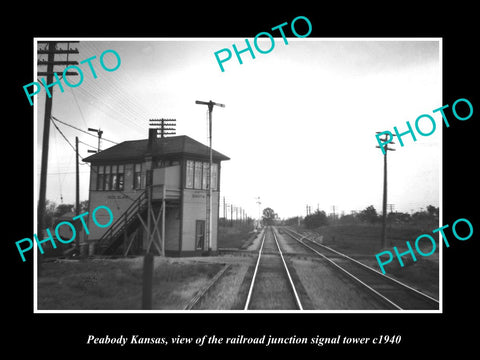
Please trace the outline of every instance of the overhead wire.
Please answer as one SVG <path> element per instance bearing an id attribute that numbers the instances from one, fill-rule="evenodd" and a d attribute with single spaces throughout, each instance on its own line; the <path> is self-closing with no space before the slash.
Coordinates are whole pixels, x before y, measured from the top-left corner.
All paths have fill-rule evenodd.
<path id="1" fill-rule="evenodd" d="M 97 146 L 94 146 L 86 143 L 80 140 L 78 140 L 78 142 L 94 149 L 97 149 Z"/>
<path id="2" fill-rule="evenodd" d="M 131 128 L 142 129 L 146 128 L 135 119 L 143 119 L 148 120 L 148 116 L 136 94 L 131 92 L 129 86 L 125 85 L 125 80 L 113 72 L 105 76 L 102 82 L 90 81 L 87 86 L 78 87 L 78 94 L 84 96 L 88 96 L 96 100 L 95 107 L 108 116 L 114 118 L 115 114 L 119 116 L 114 119 Z M 58 122 L 81 132 L 97 138 L 97 135 L 91 133 L 67 123 L 52 115 L 50 119 L 56 129 L 75 153 L 77 153 L 76 149 L 57 125 Z M 87 51 L 85 58 L 100 54 L 99 49 L 94 42 L 82 42 Z M 80 106 L 78 97 L 72 91 L 75 103 L 76 103 L 83 121 L 86 126 L 88 126 Z M 82 163 L 82 165 L 88 165 L 94 173 L 98 170 L 93 166 L 88 163 Z M 83 144 L 89 147 L 96 149 L 96 147 L 79 140 Z M 119 144 L 117 142 L 104 138 L 101 139 L 115 144 Z M 59 167 L 57 174 L 66 174 L 71 172 L 61 172 Z M 118 191 L 130 199 L 132 198 L 122 191 Z M 95 53 L 89 56 L 87 52 L 92 52 L 92 48 Z M 112 102 L 102 101 L 105 99 L 112 99 Z M 78 155 L 83 162 L 79 153 Z"/>
<path id="3" fill-rule="evenodd" d="M 85 127 L 89 128 L 88 127 L 87 123 L 85 119 L 77 98 L 75 94 L 75 93 L 74 89 L 71 93 L 72 93 L 74 100 L 77 106 L 81 117 L 84 123 Z"/>
<path id="4" fill-rule="evenodd" d="M 86 125 L 87 123 L 79 104 L 77 93 L 83 97 L 88 97 L 96 101 L 93 105 L 90 101 L 90 104 L 109 117 L 129 128 L 137 130 L 144 130 L 144 126 L 142 120 L 147 121 L 149 116 L 136 93 L 132 92 L 129 85 L 125 83 L 125 76 L 130 74 L 124 73 L 119 75 L 115 72 L 111 72 L 107 76 L 103 76 L 101 81 L 90 81 L 86 82 L 80 87 L 71 92 L 74 100 L 78 107 L 83 121 Z M 101 50 L 96 41 L 81 42 L 85 59 L 96 55 L 98 60 Z M 99 67 L 95 67 L 97 76 L 100 77 Z M 108 98 L 112 101 L 103 101 Z"/>
<path id="5" fill-rule="evenodd" d="M 51 116 L 50 120 L 57 130 L 62 136 L 69 145 L 73 150 L 75 153 L 76 151 L 76 149 L 75 148 L 66 137 L 63 133 L 58 127 L 57 125 L 53 120 L 53 116 Z"/>
<path id="6" fill-rule="evenodd" d="M 51 118 L 56 121 L 72 128 L 81 132 L 89 135 L 90 136 L 97 137 L 97 135 L 95 135 L 89 132 L 76 127 L 72 125 L 62 121 L 52 115 Z M 110 142 L 114 144 L 119 144 L 116 142 L 102 137 L 102 141 L 103 140 Z"/>
<path id="7" fill-rule="evenodd" d="M 125 96 L 122 97 L 120 91 L 115 86 L 107 91 L 104 88 L 100 87 L 98 82 L 92 81 L 79 88 L 78 87 L 79 94 L 88 95 L 96 100 L 108 98 L 114 90 L 118 95 L 115 97 L 116 101 L 115 107 L 103 102 L 96 103 L 97 107 L 100 107 L 100 110 L 108 116 L 112 118 L 112 112 L 117 114 L 119 118 L 115 118 L 116 122 L 119 120 L 131 128 L 134 126 L 141 128 L 137 123 L 127 118 L 130 117 L 136 118 L 139 113 L 134 113 L 124 105 L 125 101 L 128 100 Z M 78 98 L 74 92 L 73 93 L 74 101 L 76 102 L 79 109 L 80 108 Z M 80 114 L 86 125 L 86 121 L 81 110 L 80 110 Z M 64 74 L 60 73 L 60 77 L 62 78 Z M 100 106 L 106 107 L 107 111 Z M 40 83 L 40 78 L 36 80 Z"/>
<path id="8" fill-rule="evenodd" d="M 118 102 L 119 105 L 122 106 L 127 113 L 135 119 L 147 119 L 149 115 L 147 111 L 145 111 L 145 105 L 142 104 L 142 100 L 137 96 L 137 92 L 131 91 L 132 87 L 128 85 L 135 82 L 135 81 L 128 72 L 115 72 L 110 73 L 102 79 L 102 86 L 106 85 L 109 89 L 108 95 Z M 98 42 L 86 42 L 85 47 L 94 54 L 100 54 L 102 50 L 97 46 Z M 135 126 L 138 126 L 138 122 L 134 121 Z"/>
<path id="9" fill-rule="evenodd" d="M 76 153 L 77 153 L 76 149 L 73 146 L 63 133 L 58 127 L 52 119 L 51 120 L 55 127 L 59 132 L 65 140 L 70 146 L 74 151 Z M 116 190 L 127 198 L 133 201 L 136 200 L 121 190 Z M 92 167 L 89 163 L 85 163 L 90 167 L 90 170 L 96 173 L 97 173 L 97 169 L 94 167 Z M 83 160 L 79 153 L 78 155 L 79 159 L 83 161 Z"/>
<path id="10" fill-rule="evenodd" d="M 121 80 L 119 75 L 115 72 L 112 72 L 103 77 L 101 82 L 89 82 L 89 90 L 93 90 L 87 94 L 90 95 L 94 95 L 100 98 L 108 97 L 115 102 L 115 108 L 110 109 L 116 112 L 129 123 L 135 126 L 143 129 L 143 126 L 140 125 L 135 121 L 131 119 L 146 118 L 144 107 L 139 105 L 140 102 L 131 100 L 136 96 L 129 91 L 130 87 L 126 85 L 124 80 Z M 101 53 L 101 50 L 96 46 L 95 42 L 85 42 L 84 47 L 88 49 L 93 55 L 97 55 Z M 109 91 L 105 91 L 107 87 Z"/>

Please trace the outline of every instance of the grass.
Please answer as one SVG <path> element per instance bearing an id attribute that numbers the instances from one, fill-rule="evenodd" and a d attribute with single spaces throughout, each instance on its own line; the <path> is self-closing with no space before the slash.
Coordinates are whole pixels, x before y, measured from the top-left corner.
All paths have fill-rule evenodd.
<path id="1" fill-rule="evenodd" d="M 323 236 L 323 244 L 334 247 L 340 251 L 344 250 L 346 253 L 351 252 L 358 254 L 374 254 L 381 250 L 381 246 L 380 242 L 381 236 L 381 225 L 377 224 L 373 225 L 356 224 L 354 225 L 331 225 L 325 226 L 315 229 L 315 232 Z M 407 240 L 413 245 L 417 237 L 422 234 L 431 234 L 436 240 L 438 246 L 438 234 L 432 234 L 432 230 L 439 226 L 425 224 L 422 226 L 397 226 L 387 227 L 387 240 L 390 241 L 391 246 L 406 248 L 405 244 Z M 428 242 L 420 242 L 421 246 L 428 246 Z"/>
<path id="2" fill-rule="evenodd" d="M 382 305 L 377 302 L 364 291 L 353 285 L 346 276 L 336 272 L 327 266 L 321 266 L 315 261 L 308 260 L 294 259 L 293 262 L 298 277 L 302 284 L 310 302 L 307 308 L 304 303 L 305 309 L 326 310 L 350 310 L 383 309 Z"/>
<path id="3" fill-rule="evenodd" d="M 237 249 L 244 248 L 255 238 L 256 234 L 255 232 L 251 231 L 251 227 L 244 226 L 242 227 L 219 227 L 218 234 L 218 248 L 233 248 Z"/>
<path id="4" fill-rule="evenodd" d="M 323 243 L 341 252 L 355 257 L 360 255 L 364 263 L 380 271 L 378 263 L 374 255 L 384 250 L 393 252 L 393 246 L 397 247 L 400 253 L 407 250 L 406 241 L 410 242 L 411 246 L 415 249 L 414 245 L 416 238 L 422 234 L 428 234 L 436 239 L 436 250 L 431 256 L 425 257 L 416 254 L 417 262 L 413 261 L 410 255 L 402 256 L 405 266 L 401 267 L 394 254 L 394 260 L 385 266 L 386 273 L 416 288 L 433 296 L 438 297 L 439 288 L 438 233 L 432 235 L 432 230 L 438 228 L 438 224 L 426 224 L 413 226 L 407 225 L 387 227 L 387 238 L 391 245 L 382 249 L 380 244 L 381 232 L 381 225 L 372 225 L 356 224 L 354 225 L 346 225 L 324 226 L 314 230 L 315 234 L 323 236 Z M 433 247 L 428 240 L 424 239 L 418 244 L 423 253 L 429 253 Z"/>
<path id="5" fill-rule="evenodd" d="M 241 286 L 242 286 L 245 275 L 249 269 L 249 265 L 236 264 L 238 265 L 232 265 L 212 288 L 207 295 L 194 309 L 203 310 L 220 310 L 243 309 L 244 301 L 246 297 L 246 294 L 240 294 Z"/>
<path id="6" fill-rule="evenodd" d="M 38 310 L 137 310 L 141 309 L 142 291 L 142 275 L 143 257 L 129 259 L 72 261 L 48 262 L 43 264 L 42 275 L 38 280 Z M 171 259 L 155 258 L 155 262 L 153 282 L 153 309 L 182 309 L 199 290 L 222 268 L 223 264 L 213 264 L 190 262 L 177 262 Z"/>

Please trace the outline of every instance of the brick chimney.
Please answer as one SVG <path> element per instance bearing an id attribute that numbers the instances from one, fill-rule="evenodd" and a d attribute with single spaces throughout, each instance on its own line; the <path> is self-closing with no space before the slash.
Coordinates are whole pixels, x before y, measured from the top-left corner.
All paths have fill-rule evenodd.
<path id="1" fill-rule="evenodd" d="M 157 140 L 158 129 L 152 128 L 150 128 L 148 134 L 148 138 L 147 153 L 151 154 L 153 149 L 153 146 Z"/>

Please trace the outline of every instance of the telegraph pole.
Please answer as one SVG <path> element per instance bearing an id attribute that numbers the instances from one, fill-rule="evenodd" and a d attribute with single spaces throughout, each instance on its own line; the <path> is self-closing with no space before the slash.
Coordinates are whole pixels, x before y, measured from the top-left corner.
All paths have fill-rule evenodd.
<path id="1" fill-rule="evenodd" d="M 50 121 L 52 108 L 53 88 L 49 89 L 51 96 L 46 95 L 44 118 L 44 125 L 42 143 L 41 172 L 40 179 L 39 198 L 37 208 L 37 233 L 38 235 L 42 234 L 45 227 L 44 221 L 46 197 L 46 192 L 48 164 Z M 78 41 L 38 41 L 38 44 L 47 44 L 48 49 L 41 49 L 36 52 L 40 55 L 44 54 L 48 55 L 47 61 L 38 61 L 37 65 L 41 66 L 46 64 L 47 68 L 46 72 L 38 72 L 37 76 L 46 76 L 46 86 L 53 84 L 54 70 L 54 65 L 77 65 L 78 61 L 55 61 L 55 55 L 60 54 L 78 54 L 78 49 L 56 49 L 58 43 L 78 43 Z M 40 275 L 41 259 L 39 256 L 37 265 L 38 275 Z M 67 72 L 66 75 L 78 75 L 76 72 Z"/>
<path id="2" fill-rule="evenodd" d="M 211 184 L 212 172 L 212 118 L 213 106 L 218 106 L 224 108 L 225 106 L 224 104 L 216 103 L 210 100 L 209 102 L 200 101 L 196 100 L 195 104 L 207 105 L 209 113 L 209 164 L 208 181 L 208 185 L 207 214 L 207 227 L 208 251 L 211 252 L 212 242 L 212 234 L 211 236 L 212 220 L 211 212 L 212 206 L 212 188 Z"/>
<path id="3" fill-rule="evenodd" d="M 390 214 L 394 212 L 394 210 L 395 204 L 387 204 L 387 205 L 389 209 L 388 213 Z M 392 227 L 392 219 L 390 219 L 389 224 L 389 229 L 393 228 Z M 388 217 L 388 214 L 387 215 Z"/>
<path id="4" fill-rule="evenodd" d="M 79 185 L 79 141 L 77 136 L 75 137 L 76 151 L 76 195 L 75 212 L 77 216 L 80 214 Z M 80 246 L 80 240 L 79 236 L 76 236 L 75 242 L 75 246 L 79 252 Z"/>
<path id="5" fill-rule="evenodd" d="M 394 211 L 395 204 L 387 204 L 387 205 L 389 208 L 389 213 L 395 212 Z"/>
<path id="6" fill-rule="evenodd" d="M 394 142 L 390 142 L 390 143 L 384 146 L 384 173 L 383 196 L 382 219 L 381 245 L 381 248 L 384 248 L 388 246 L 386 239 L 386 235 L 387 203 L 387 155 L 388 151 L 394 151 L 396 150 L 388 147 L 389 144 L 395 144 Z M 381 141 L 387 142 L 387 134 L 385 134 L 385 138 Z M 375 147 L 380 148 L 380 145 Z M 397 135 L 392 135 L 395 136 Z"/>
<path id="7" fill-rule="evenodd" d="M 150 126 L 154 128 L 156 128 L 160 130 L 160 137 L 163 138 L 167 135 L 175 135 L 175 133 L 176 119 L 165 119 L 161 118 L 163 119 L 150 119 Z"/>

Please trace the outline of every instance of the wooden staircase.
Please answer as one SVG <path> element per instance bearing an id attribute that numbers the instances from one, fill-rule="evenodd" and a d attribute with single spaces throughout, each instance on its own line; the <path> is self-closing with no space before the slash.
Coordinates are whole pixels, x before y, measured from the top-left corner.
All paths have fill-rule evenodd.
<path id="1" fill-rule="evenodd" d="M 101 254 L 109 255 L 117 253 L 122 244 L 124 244 L 123 255 L 127 255 L 136 234 L 140 220 L 139 218 L 147 211 L 148 203 L 147 194 L 145 190 L 107 230 L 99 240 L 99 250 Z"/>

